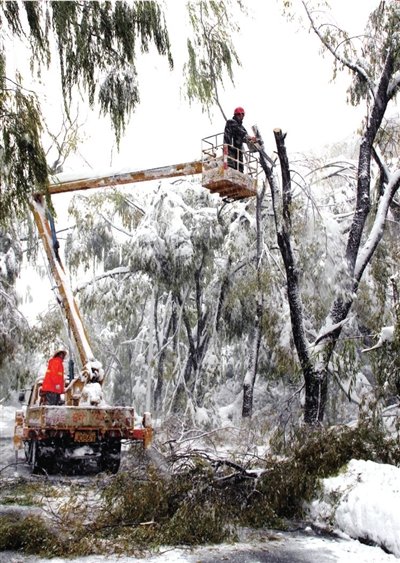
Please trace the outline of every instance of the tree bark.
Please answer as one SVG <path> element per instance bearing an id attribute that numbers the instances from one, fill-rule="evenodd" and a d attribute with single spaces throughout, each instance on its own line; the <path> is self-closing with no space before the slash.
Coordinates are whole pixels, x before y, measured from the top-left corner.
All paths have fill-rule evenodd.
<path id="1" fill-rule="evenodd" d="M 399 275 L 395 276 L 392 276 L 391 280 L 393 293 L 393 297 L 395 318 L 394 339 L 394 349 L 395 349 L 393 370 L 394 372 L 394 383 L 398 396 L 400 396 L 400 306 L 399 289 L 398 285 Z"/>
<path id="2" fill-rule="evenodd" d="M 370 261 L 383 234 L 384 224 L 388 210 L 400 183 L 399 172 L 387 176 L 385 187 L 382 181 L 379 205 L 371 228 L 366 238 L 366 227 L 371 205 L 370 199 L 371 165 L 375 141 L 387 108 L 388 103 L 395 95 L 399 86 L 399 80 L 394 73 L 396 55 L 393 50 L 393 46 L 388 46 L 384 53 L 385 58 L 380 75 L 377 80 L 357 61 L 353 62 L 342 56 L 322 33 L 319 26 L 314 23 L 307 5 L 303 2 L 304 6 L 314 30 L 323 44 L 339 62 L 359 76 L 360 80 L 366 84 L 372 100 L 371 109 L 361 141 L 359 152 L 355 210 L 347 241 L 345 258 L 346 270 L 336 282 L 337 291 L 328 315 L 310 354 L 310 347 L 305 336 L 303 310 L 300 293 L 298 274 L 292 249 L 290 208 L 291 204 L 291 187 L 290 170 L 282 133 L 279 129 L 274 131 L 282 178 L 282 195 L 280 191 L 273 170 L 273 164 L 264 152 L 260 149 L 260 161 L 271 189 L 278 244 L 286 270 L 287 290 L 291 319 L 293 338 L 305 381 L 305 399 L 304 418 L 307 423 L 317 423 L 322 421 L 327 397 L 328 366 L 345 321 L 352 306 L 363 272 Z M 380 163 L 381 175 L 386 168 Z"/>
<path id="3" fill-rule="evenodd" d="M 322 421 L 326 402 L 327 384 L 327 370 L 316 370 L 310 356 L 310 348 L 305 334 L 304 321 L 304 311 L 300 293 L 299 272 L 295 259 L 292 247 L 292 228 L 291 213 L 292 191 L 290 169 L 285 143 L 285 137 L 280 129 L 275 129 L 274 133 L 279 161 L 281 166 L 282 186 L 282 216 L 281 227 L 277 232 L 277 239 L 285 267 L 287 283 L 287 292 L 291 321 L 293 339 L 304 377 L 305 385 L 304 421 L 309 424 L 317 423 Z"/>
<path id="4" fill-rule="evenodd" d="M 171 314 L 169 320 L 168 325 L 163 337 L 161 348 L 159 352 L 157 368 L 157 378 L 154 393 L 154 400 L 155 410 L 156 414 L 161 414 L 162 410 L 162 399 L 164 379 L 164 365 L 165 357 L 167 349 L 167 343 L 170 336 L 171 331 L 173 324 L 173 314 Z"/>
<path id="5" fill-rule="evenodd" d="M 261 283 L 261 264 L 262 242 L 262 216 L 261 212 L 262 204 L 265 192 L 265 184 L 257 195 L 256 214 L 257 236 L 256 264 L 257 286 L 257 295 L 256 314 L 254 330 L 250 339 L 250 346 L 249 367 L 244 379 L 243 389 L 242 418 L 252 417 L 253 407 L 253 401 L 254 387 L 258 369 L 258 362 L 261 339 L 262 320 L 264 307 L 262 286 Z"/>

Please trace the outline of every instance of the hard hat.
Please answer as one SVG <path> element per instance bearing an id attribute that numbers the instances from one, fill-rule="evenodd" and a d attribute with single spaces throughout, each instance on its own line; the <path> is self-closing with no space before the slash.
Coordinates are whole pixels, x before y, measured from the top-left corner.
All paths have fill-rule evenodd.
<path id="1" fill-rule="evenodd" d="M 67 351 L 63 348 L 59 348 L 57 349 L 56 349 L 53 355 L 53 357 L 55 357 L 61 353 L 63 353 L 66 358 L 67 354 Z"/>
<path id="2" fill-rule="evenodd" d="M 241 113 L 239 114 L 245 114 L 245 112 L 243 108 L 241 107 L 236 107 L 234 111 L 234 115 Z"/>

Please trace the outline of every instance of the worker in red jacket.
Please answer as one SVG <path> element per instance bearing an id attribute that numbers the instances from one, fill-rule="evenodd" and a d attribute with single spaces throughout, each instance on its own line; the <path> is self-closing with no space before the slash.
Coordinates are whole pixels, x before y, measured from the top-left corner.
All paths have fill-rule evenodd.
<path id="1" fill-rule="evenodd" d="M 49 361 L 48 365 L 41 388 L 41 395 L 44 400 L 44 404 L 51 405 L 58 405 L 62 404 L 61 395 L 64 394 L 64 369 L 63 362 L 67 354 L 66 350 L 58 350 Z"/>

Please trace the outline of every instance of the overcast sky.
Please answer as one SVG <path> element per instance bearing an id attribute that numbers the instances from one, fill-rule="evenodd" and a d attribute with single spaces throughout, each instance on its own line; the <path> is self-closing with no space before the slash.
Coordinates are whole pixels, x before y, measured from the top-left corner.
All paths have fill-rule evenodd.
<path id="1" fill-rule="evenodd" d="M 280 0 L 256 1 L 246 2 L 251 15 L 240 17 L 241 33 L 235 45 L 243 65 L 235 72 L 235 86 L 227 82 L 220 96 L 225 113 L 230 117 L 234 107 L 241 105 L 246 109 L 245 126 L 249 129 L 255 122 L 259 126 L 268 149 L 274 150 L 272 129 L 279 127 L 288 133 L 287 146 L 289 151 L 306 151 L 341 140 L 354 132 L 360 122 L 363 109 L 356 109 L 346 104 L 346 89 L 349 83 L 349 76 L 341 76 L 332 84 L 332 56 L 321 57 L 318 38 L 300 26 L 298 22 L 289 22 L 281 15 Z M 86 138 L 80 152 L 93 168 L 108 166 L 138 169 L 168 165 L 200 158 L 201 138 L 223 130 L 225 120 L 217 109 L 209 119 L 196 104 L 190 107 L 180 94 L 182 84 L 182 53 L 185 48 L 183 1 L 167 0 L 167 16 L 176 68 L 171 74 L 166 61 L 159 57 L 145 57 L 140 64 L 141 103 L 131 121 L 119 153 L 113 148 L 113 139 L 106 120 L 99 122 L 97 116 L 87 116 L 81 110 L 80 121 L 86 123 Z M 362 32 L 369 12 L 379 4 L 379 0 L 331 0 L 336 21 L 354 34 Z M 82 159 L 73 159 L 73 166 L 86 166 Z M 300 9 L 300 0 L 293 0 L 294 5 Z"/>
<path id="2" fill-rule="evenodd" d="M 242 105 L 246 109 L 245 125 L 249 130 L 252 124 L 257 123 L 263 135 L 268 152 L 274 151 L 273 129 L 278 126 L 287 133 L 286 143 L 289 153 L 316 151 L 323 145 L 341 141 L 353 133 L 360 124 L 364 108 L 356 109 L 346 104 L 346 89 L 349 83 L 348 76 L 340 77 L 332 84 L 332 58 L 327 55 L 323 58 L 320 53 L 320 45 L 315 35 L 302 28 L 298 21 L 289 23 L 282 15 L 279 0 L 253 1 L 247 3 L 250 17 L 240 16 L 241 32 L 236 44 L 242 65 L 235 73 L 235 85 L 227 84 L 220 94 L 221 104 L 229 118 L 235 106 Z M 170 33 L 174 59 L 176 64 L 174 72 L 170 73 L 166 59 L 153 56 L 144 57 L 139 65 L 141 102 L 131 121 L 118 154 L 107 118 L 102 120 L 81 106 L 79 115 L 82 141 L 78 155 L 66 162 L 65 172 L 76 174 L 91 167 L 94 175 L 102 171 L 127 169 L 138 170 L 201 159 L 201 138 L 222 131 L 224 127 L 224 120 L 218 109 L 208 118 L 196 104 L 190 107 L 181 95 L 183 54 L 185 47 L 184 0 L 167 0 L 167 22 Z M 379 0 L 331 0 L 336 21 L 353 34 L 362 33 L 369 12 L 379 4 Z M 50 85 L 45 83 L 41 95 L 42 108 L 47 112 L 59 112 L 59 102 L 50 89 Z M 60 228 L 66 226 L 66 210 L 70 196 L 57 196 L 52 199 L 58 215 L 56 224 Z M 32 279 L 32 292 L 39 283 Z M 300 8 L 300 0 L 293 0 L 294 5 Z"/>

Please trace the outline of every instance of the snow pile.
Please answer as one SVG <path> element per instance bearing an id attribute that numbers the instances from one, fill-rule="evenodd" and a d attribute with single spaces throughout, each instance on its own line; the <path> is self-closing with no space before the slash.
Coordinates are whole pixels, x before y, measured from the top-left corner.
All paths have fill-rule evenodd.
<path id="1" fill-rule="evenodd" d="M 310 509 L 311 518 L 317 525 L 343 532 L 351 537 L 371 542 L 400 557 L 400 469 L 394 466 L 359 460 L 351 460 L 347 467 L 346 472 L 338 476 L 326 479 L 322 481 L 323 490 L 322 497 L 311 504 Z"/>
<path id="2" fill-rule="evenodd" d="M 15 414 L 16 410 L 13 406 L 5 406 L 0 403 L 0 438 L 10 438 L 10 445 L 11 443 L 11 439 L 13 435 L 14 431 Z"/>
<path id="3" fill-rule="evenodd" d="M 104 406 L 105 404 L 103 397 L 102 387 L 97 381 L 92 383 L 86 383 L 82 391 L 82 398 L 80 404 L 82 406 L 89 405 Z"/>

